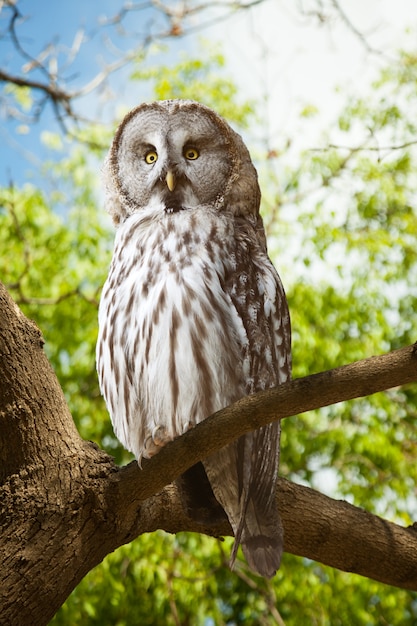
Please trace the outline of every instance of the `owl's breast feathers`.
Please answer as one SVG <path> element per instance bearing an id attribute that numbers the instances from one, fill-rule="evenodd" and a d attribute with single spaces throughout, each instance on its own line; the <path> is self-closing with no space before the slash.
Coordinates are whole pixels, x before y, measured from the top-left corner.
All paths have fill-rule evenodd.
<path id="1" fill-rule="evenodd" d="M 97 356 L 100 384 L 109 407 L 116 435 L 138 458 L 151 456 L 163 445 L 215 411 L 245 394 L 241 357 L 242 348 L 247 341 L 242 324 L 223 286 L 234 268 L 233 225 L 214 213 L 185 210 L 174 214 L 161 213 L 157 220 L 138 215 L 131 216 L 118 229 L 113 260 L 100 305 Z"/>
<path id="2" fill-rule="evenodd" d="M 98 373 L 102 392 L 107 402 L 117 438 L 139 459 L 150 457 L 164 445 L 213 413 L 249 393 L 282 383 L 290 376 L 290 338 L 288 310 L 281 282 L 266 253 L 264 238 L 259 236 L 259 218 L 252 222 L 206 207 L 169 213 L 161 212 L 157 218 L 139 214 L 132 215 L 119 227 L 110 273 L 103 290 L 99 314 L 100 329 L 97 350 Z M 282 532 L 275 500 L 275 490 L 279 453 L 279 423 L 245 436 L 203 462 L 216 498 L 228 515 L 236 537 L 236 549 L 240 542 L 251 567 L 265 576 L 272 576 L 279 566 L 282 549 Z"/>

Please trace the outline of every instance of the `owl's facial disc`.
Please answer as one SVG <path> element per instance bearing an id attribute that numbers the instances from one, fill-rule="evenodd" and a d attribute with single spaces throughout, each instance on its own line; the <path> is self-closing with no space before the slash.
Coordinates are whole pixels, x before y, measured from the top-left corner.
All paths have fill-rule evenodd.
<path id="1" fill-rule="evenodd" d="M 164 107 L 155 115 L 156 106 L 140 109 L 130 116 L 117 134 L 112 155 L 112 166 L 118 181 L 118 191 L 122 196 L 127 207 L 127 215 L 145 208 L 150 211 L 171 213 L 219 206 L 232 175 L 234 164 L 229 134 L 225 130 L 211 114 L 194 114 L 193 110 Z"/>

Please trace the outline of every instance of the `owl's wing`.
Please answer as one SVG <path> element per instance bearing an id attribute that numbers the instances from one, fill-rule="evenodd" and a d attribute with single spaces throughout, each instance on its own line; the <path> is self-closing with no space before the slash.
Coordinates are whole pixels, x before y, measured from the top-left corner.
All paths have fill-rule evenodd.
<path id="1" fill-rule="evenodd" d="M 235 534 L 235 543 L 231 559 L 233 565 L 239 543 L 241 544 L 246 558 L 252 569 L 267 577 L 273 576 L 279 567 L 283 543 L 282 528 L 277 508 L 275 492 L 279 460 L 280 423 L 273 423 L 242 437 L 206 460 L 204 465 L 215 495 L 227 513 Z M 243 369 L 246 375 L 245 386 L 248 394 L 289 381 L 291 371 L 290 322 L 285 293 L 278 275 L 268 257 L 264 246 L 256 246 L 251 250 L 241 245 L 237 254 L 237 270 L 226 286 L 227 291 L 243 325 L 247 341 L 242 347 Z"/>

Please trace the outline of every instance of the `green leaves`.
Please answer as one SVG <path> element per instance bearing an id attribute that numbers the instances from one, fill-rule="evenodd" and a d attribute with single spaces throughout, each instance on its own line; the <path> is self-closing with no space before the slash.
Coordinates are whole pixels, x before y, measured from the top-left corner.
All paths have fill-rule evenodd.
<path id="1" fill-rule="evenodd" d="M 157 65 L 144 68 L 139 65 L 131 74 L 132 79 L 138 81 L 147 81 L 151 84 L 153 92 L 153 99 L 159 100 L 172 99 L 186 99 L 197 100 L 214 109 L 229 121 L 246 128 L 253 114 L 253 103 L 247 102 L 239 103 L 237 87 L 224 70 L 225 61 L 223 55 L 213 51 L 209 44 L 202 45 L 201 57 L 195 58 L 183 53 L 181 61 L 173 65 Z"/>
<path id="2" fill-rule="evenodd" d="M 329 139 L 329 149 L 301 154 L 296 167 L 284 152 L 259 162 L 270 251 L 286 286 L 292 318 L 294 377 L 303 376 L 409 344 L 417 339 L 417 233 L 415 121 L 417 117 L 417 54 L 401 53 L 396 63 L 383 70 L 369 97 L 350 98 L 336 128 L 339 144 Z M 236 574 L 227 569 L 230 539 L 224 543 L 202 536 L 182 533 L 174 537 L 159 532 L 141 537 L 111 555 L 85 578 L 58 614 L 52 624 L 142 625 L 277 624 L 281 619 L 289 626 L 307 623 L 340 625 L 415 624 L 416 612 L 414 595 L 286 554 L 280 571 L 272 583 L 254 578 L 240 560 Z M 59 157 L 45 167 L 43 189 L 32 186 L 0 189 L 0 276 L 27 315 L 34 319 L 44 334 L 47 350 L 82 436 L 97 442 L 123 463 L 131 457 L 117 444 L 97 384 L 94 353 L 97 330 L 97 304 L 110 262 L 113 231 L 102 210 L 98 179 L 101 160 L 112 133 L 111 123 L 106 129 L 95 125 L 71 139 L 48 135 L 44 138 Z M 416 514 L 417 393 L 414 385 L 284 420 L 280 473 L 408 525 Z M 178 64 L 145 66 L 141 57 L 132 71 L 132 80 L 140 82 L 150 98 L 197 98 L 240 126 L 248 127 L 256 111 L 254 103 L 240 102 L 219 54 L 204 50 L 198 58 L 184 56 Z M 314 123 L 314 110 L 305 109 L 301 115 Z"/>
<path id="3" fill-rule="evenodd" d="M 7 82 L 4 86 L 3 91 L 4 95 L 9 99 L 13 101 L 21 108 L 22 112 L 26 113 L 29 112 L 33 104 L 32 91 L 31 87 L 23 86 L 18 86 Z"/>
<path id="4" fill-rule="evenodd" d="M 304 196 L 297 188 L 299 222 L 304 244 L 295 248 L 300 254 L 294 261 L 288 292 L 294 332 L 294 375 L 299 376 L 333 367 L 411 343 L 417 339 L 416 294 L 417 256 L 416 234 L 417 230 L 416 187 L 417 151 L 414 142 L 414 117 L 417 112 L 417 83 L 406 83 L 404 76 L 414 76 L 411 66 L 416 60 L 414 55 L 400 55 L 397 66 L 383 73 L 369 98 L 352 98 L 340 116 L 338 138 L 341 148 L 333 141 L 327 150 L 305 153 L 299 168 L 299 178 L 304 184 Z M 410 465 L 409 449 L 416 432 L 414 394 L 392 391 L 318 411 L 314 414 L 285 421 L 283 444 L 283 469 L 320 488 L 320 476 L 330 469 L 330 493 L 338 494 L 371 511 L 410 523 L 416 507 L 406 496 L 413 492 L 417 476 L 414 465 Z M 277 259 L 277 266 L 288 248 L 278 235 L 275 247 L 281 251 Z M 403 421 L 407 416 L 414 416 L 405 427 Z M 406 59 L 408 66 L 406 74 L 402 65 Z M 302 258 L 306 270 L 296 262 Z M 305 437 L 301 434 L 304 423 Z"/>

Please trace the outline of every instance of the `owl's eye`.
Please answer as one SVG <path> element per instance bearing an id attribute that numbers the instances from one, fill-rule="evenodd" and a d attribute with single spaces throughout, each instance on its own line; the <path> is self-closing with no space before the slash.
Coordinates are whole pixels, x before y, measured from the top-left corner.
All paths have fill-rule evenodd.
<path id="1" fill-rule="evenodd" d="M 192 147 L 187 147 L 189 148 L 185 148 L 183 153 L 185 158 L 188 160 L 196 160 L 199 156 L 199 152 L 197 149 Z"/>
<path id="2" fill-rule="evenodd" d="M 151 150 L 147 152 L 145 156 L 145 161 L 147 164 L 151 164 L 155 163 L 158 159 L 158 155 L 156 151 L 155 150 Z"/>

